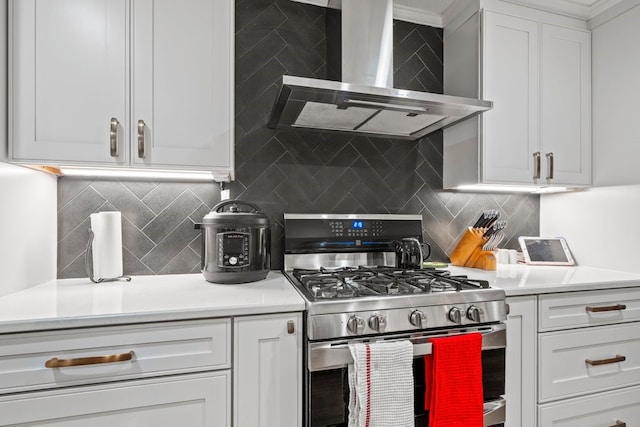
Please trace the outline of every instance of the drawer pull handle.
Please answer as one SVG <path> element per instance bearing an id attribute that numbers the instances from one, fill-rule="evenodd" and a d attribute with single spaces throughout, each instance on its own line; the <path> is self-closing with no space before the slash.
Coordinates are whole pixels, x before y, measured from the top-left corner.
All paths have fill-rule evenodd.
<path id="1" fill-rule="evenodd" d="M 290 320 L 287 323 L 287 330 L 288 334 L 294 334 L 295 330 L 295 325 L 294 321 Z"/>
<path id="2" fill-rule="evenodd" d="M 609 427 L 626 427 L 626 423 L 622 421 L 618 420 L 616 420 L 615 425 Z"/>
<path id="3" fill-rule="evenodd" d="M 615 304 L 617 305 L 607 306 L 596 307 L 590 306 L 586 306 L 586 311 L 594 313 L 597 312 L 618 311 L 624 310 L 628 307 L 627 306 L 623 304 Z"/>
<path id="4" fill-rule="evenodd" d="M 619 355 L 616 355 L 615 357 L 607 359 L 594 360 L 588 359 L 585 360 L 585 363 L 592 366 L 596 366 L 600 365 L 611 364 L 625 361 L 627 357 Z"/>
<path id="5" fill-rule="evenodd" d="M 66 359 L 59 359 L 55 357 L 46 361 L 45 363 L 45 367 L 50 368 L 55 368 L 101 364 L 119 362 L 132 360 L 132 359 L 135 354 L 133 350 L 129 352 L 120 354 L 97 356 Z"/>

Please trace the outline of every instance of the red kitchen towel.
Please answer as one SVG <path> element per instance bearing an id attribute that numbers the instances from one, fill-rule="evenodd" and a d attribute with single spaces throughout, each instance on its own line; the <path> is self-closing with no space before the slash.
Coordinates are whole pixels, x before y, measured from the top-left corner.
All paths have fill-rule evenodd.
<path id="1" fill-rule="evenodd" d="M 425 355 L 425 379 L 426 383 L 425 400 L 425 409 L 429 411 L 429 427 L 483 427 L 483 397 L 482 374 L 482 335 L 477 332 L 468 334 L 435 338 L 429 340 L 432 344 L 432 355 Z"/>

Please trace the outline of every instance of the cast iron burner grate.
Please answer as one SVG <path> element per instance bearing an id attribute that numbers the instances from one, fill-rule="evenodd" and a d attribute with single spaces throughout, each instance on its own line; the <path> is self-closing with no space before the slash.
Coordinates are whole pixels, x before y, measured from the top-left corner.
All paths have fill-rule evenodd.
<path id="1" fill-rule="evenodd" d="M 364 296 L 384 296 L 446 292 L 459 292 L 465 290 L 490 288 L 488 281 L 471 279 L 464 275 L 454 276 L 447 270 L 426 269 L 422 270 L 408 270 L 387 266 L 377 266 L 371 267 L 359 266 L 357 267 L 342 267 L 334 269 L 321 268 L 317 269 L 294 269 L 292 273 L 302 286 L 308 290 L 315 299 L 352 298 Z"/>

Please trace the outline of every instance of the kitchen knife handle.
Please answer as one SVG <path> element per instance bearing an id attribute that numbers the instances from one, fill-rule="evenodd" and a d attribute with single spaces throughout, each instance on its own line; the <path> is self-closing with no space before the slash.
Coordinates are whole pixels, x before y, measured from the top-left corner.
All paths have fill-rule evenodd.
<path id="1" fill-rule="evenodd" d="M 117 118 L 111 118 L 110 123 L 110 153 L 111 157 L 118 157 L 118 138 L 117 131 L 119 122 L 118 122 Z"/>
<path id="2" fill-rule="evenodd" d="M 534 165 L 534 171 L 533 180 L 535 181 L 539 179 L 540 179 L 541 173 L 541 171 L 540 152 L 535 152 L 533 153 Z"/>
<path id="3" fill-rule="evenodd" d="M 587 359 L 585 361 L 586 364 L 593 366 L 597 366 L 601 365 L 617 363 L 622 362 L 626 360 L 626 356 L 616 355 L 615 357 L 607 359 L 601 359 L 597 360 Z"/>
<path id="4" fill-rule="evenodd" d="M 611 427 L 626 427 L 626 423 L 620 420 L 616 420 L 614 425 L 610 426 Z"/>
<path id="5" fill-rule="evenodd" d="M 623 304 L 614 304 L 616 305 L 608 306 L 599 306 L 601 307 L 586 306 L 585 308 L 587 312 L 595 313 L 598 312 L 619 311 L 624 310 L 628 307 L 627 306 Z"/>
<path id="6" fill-rule="evenodd" d="M 126 361 L 132 360 L 133 356 L 135 355 L 134 350 L 126 353 L 110 355 L 96 356 L 78 358 L 64 359 L 59 359 L 55 357 L 46 361 L 45 363 L 45 367 L 50 368 L 55 368 L 79 366 L 110 363 Z"/>
<path id="7" fill-rule="evenodd" d="M 548 171 L 546 179 L 551 181 L 554 177 L 554 156 L 552 152 L 550 152 L 546 154 L 547 160 Z"/>
<path id="8" fill-rule="evenodd" d="M 145 157 L 145 122 L 142 120 L 138 120 L 137 124 L 137 128 L 138 156 L 139 158 L 144 159 Z"/>

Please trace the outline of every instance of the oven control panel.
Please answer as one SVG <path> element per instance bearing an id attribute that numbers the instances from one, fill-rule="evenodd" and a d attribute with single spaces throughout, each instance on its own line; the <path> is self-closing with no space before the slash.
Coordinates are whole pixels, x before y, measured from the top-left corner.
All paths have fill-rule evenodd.
<path id="1" fill-rule="evenodd" d="M 351 220 L 330 220 L 328 223 L 331 235 L 335 237 L 380 237 L 384 235 L 383 231 L 384 229 L 384 221 L 378 220 L 372 220 L 355 219 Z"/>
<path id="2" fill-rule="evenodd" d="M 227 268 L 242 267 L 248 266 L 250 262 L 249 255 L 249 233 L 235 232 L 224 232 L 222 233 L 217 233 L 217 255 L 218 266 Z"/>
<path id="3" fill-rule="evenodd" d="M 322 314 L 312 315 L 308 317 L 308 329 L 309 339 L 313 340 L 372 335 L 393 332 L 414 332 L 431 329 L 476 326 L 506 321 L 506 305 L 502 299 L 494 301 L 481 301 L 470 303 L 451 304 L 369 311 L 357 311 L 349 313 Z"/>
<path id="4" fill-rule="evenodd" d="M 422 219 L 421 215 L 381 214 L 357 214 L 349 215 L 327 214 L 284 214 L 285 238 L 285 253 L 351 252 L 381 252 L 394 250 L 391 242 L 400 240 L 407 237 L 414 237 L 422 241 Z"/>

